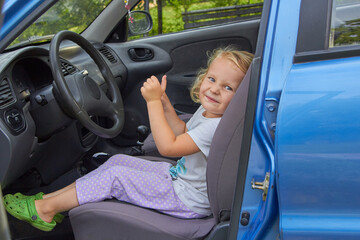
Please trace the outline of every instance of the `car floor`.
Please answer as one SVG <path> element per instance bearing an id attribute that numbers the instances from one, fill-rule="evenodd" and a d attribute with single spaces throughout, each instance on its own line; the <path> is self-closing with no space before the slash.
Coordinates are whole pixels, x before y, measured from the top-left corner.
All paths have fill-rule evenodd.
<path id="1" fill-rule="evenodd" d="M 24 240 L 38 240 L 42 239 L 53 240 L 73 240 L 74 238 L 72 229 L 69 218 L 67 212 L 62 213 L 65 217 L 62 223 L 58 223 L 54 229 L 50 232 L 46 232 L 36 229 L 26 222 L 20 221 L 7 213 L 11 236 L 13 240 L 19 239 Z M 40 184 L 35 172 L 26 174 L 15 184 L 11 186 L 4 191 L 4 194 L 11 193 L 21 192 L 26 195 L 31 195 L 35 194 L 39 192 L 49 193 L 57 190 L 73 182 L 83 174 L 84 169 L 79 170 L 79 165 L 57 179 L 48 186 L 41 186 L 33 187 L 38 184 Z M 23 182 L 27 182 L 25 189 Z M 32 190 L 28 190 L 30 185 Z"/>
<path id="2" fill-rule="evenodd" d="M 13 194 L 17 192 L 20 192 L 26 195 L 32 195 L 39 192 L 50 193 L 60 189 L 72 183 L 82 176 L 91 171 L 103 163 L 107 159 L 96 159 L 92 158 L 93 150 L 81 158 L 73 168 L 55 180 L 50 184 L 44 186 L 39 175 L 36 170 L 31 170 L 25 174 L 12 184 L 3 190 L 3 194 Z M 19 220 L 7 213 L 8 221 L 11 235 L 11 239 L 16 240 L 74 240 L 73 232 L 68 214 L 68 212 L 62 213 L 65 217 L 62 223 L 57 223 L 56 227 L 51 232 L 45 232 L 37 229 L 25 222 Z M 124 154 L 133 155 L 133 147 L 127 147 L 125 148 L 117 148 L 115 152 Z"/>

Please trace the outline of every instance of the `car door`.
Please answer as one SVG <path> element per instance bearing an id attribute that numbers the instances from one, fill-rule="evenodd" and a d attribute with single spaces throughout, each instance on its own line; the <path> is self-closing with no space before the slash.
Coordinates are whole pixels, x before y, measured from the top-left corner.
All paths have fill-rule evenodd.
<path id="1" fill-rule="evenodd" d="M 264 10 L 269 3 L 269 10 L 267 18 L 263 15 L 261 26 L 266 23 L 266 27 L 260 28 L 257 50 L 252 77 L 259 80 L 256 108 L 248 161 L 247 166 L 245 185 L 238 181 L 234 207 L 238 210 L 233 215 L 229 235 L 238 239 L 359 239 L 359 209 L 358 204 L 360 196 L 356 190 L 360 183 L 355 170 L 359 168 L 359 139 L 360 124 L 355 120 L 359 115 L 359 60 L 359 39 L 356 33 L 359 28 L 359 1 L 319 1 L 298 1 L 273 1 L 264 3 Z"/>
<path id="2" fill-rule="evenodd" d="M 126 66 L 128 71 L 127 76 L 126 85 L 122 93 L 124 99 L 125 113 L 125 125 L 122 133 L 112 141 L 119 145 L 130 145 L 135 143 L 137 139 L 136 127 L 142 124 L 149 126 L 145 101 L 143 99 L 140 92 L 140 88 L 145 80 L 152 75 L 156 76 L 160 79 L 166 73 L 168 82 L 166 91 L 175 109 L 179 114 L 188 113 L 194 113 L 198 106 L 190 99 L 189 89 L 196 76 L 199 69 L 206 66 L 208 56 L 208 52 L 220 47 L 232 45 L 240 49 L 254 53 L 255 49 L 260 21 L 260 19 L 251 20 L 196 29 L 192 29 L 175 33 L 160 35 L 122 43 L 114 43 L 109 40 L 108 45 L 114 49 Z M 140 57 L 148 53 L 148 59 Z"/>
<path id="3" fill-rule="evenodd" d="M 350 1 L 346 4 L 340 1 L 316 1 L 305 0 L 297 2 L 295 7 L 299 10 L 299 16 L 284 15 L 280 14 L 275 38 L 267 96 L 275 92 L 280 99 L 278 109 L 275 138 L 275 152 L 276 176 L 279 205 L 281 239 L 360 239 L 360 229 L 358 224 L 360 219 L 359 195 L 360 180 L 356 171 L 360 166 L 360 128 L 359 119 L 360 96 L 359 92 L 360 56 L 359 36 L 355 31 L 359 31 L 360 1 Z M 285 23 L 293 28 L 294 38 L 288 42 Z M 284 50 L 290 54 L 285 58 Z"/>

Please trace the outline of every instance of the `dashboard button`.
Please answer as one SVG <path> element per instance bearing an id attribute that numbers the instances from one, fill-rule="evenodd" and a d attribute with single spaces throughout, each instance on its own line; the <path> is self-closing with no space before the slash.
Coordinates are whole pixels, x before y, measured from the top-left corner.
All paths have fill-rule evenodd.
<path id="1" fill-rule="evenodd" d="M 24 125 L 24 121 L 22 116 L 19 110 L 15 109 L 13 109 L 11 110 L 6 112 L 4 117 L 7 124 L 13 129 L 17 131 L 18 130 L 22 129 L 22 128 Z"/>
<path id="2" fill-rule="evenodd" d="M 39 95 L 41 94 L 35 96 L 35 100 L 39 105 L 43 106 L 47 104 L 48 102 L 45 96 L 43 95 Z"/>

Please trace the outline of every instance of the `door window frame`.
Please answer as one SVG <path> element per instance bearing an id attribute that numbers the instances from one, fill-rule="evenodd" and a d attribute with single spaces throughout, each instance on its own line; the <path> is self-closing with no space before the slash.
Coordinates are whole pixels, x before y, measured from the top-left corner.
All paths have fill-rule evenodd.
<path id="1" fill-rule="evenodd" d="M 299 26 L 297 40 L 296 52 L 292 63 L 300 63 L 325 60 L 360 56 L 360 45 L 352 45 L 329 48 L 329 44 L 332 12 L 333 0 L 302 0 L 300 10 Z"/>

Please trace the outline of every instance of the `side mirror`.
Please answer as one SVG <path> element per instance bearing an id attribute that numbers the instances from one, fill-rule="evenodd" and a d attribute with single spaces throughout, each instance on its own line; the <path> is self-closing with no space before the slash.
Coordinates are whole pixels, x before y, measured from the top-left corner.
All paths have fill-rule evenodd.
<path id="1" fill-rule="evenodd" d="M 132 36 L 137 35 L 148 33 L 152 28 L 153 24 L 152 19 L 149 13 L 144 11 L 131 11 L 131 19 L 129 19 L 128 24 L 130 33 Z"/>

